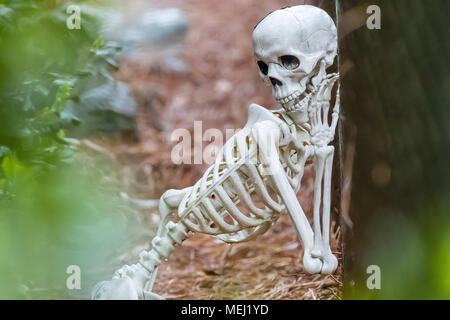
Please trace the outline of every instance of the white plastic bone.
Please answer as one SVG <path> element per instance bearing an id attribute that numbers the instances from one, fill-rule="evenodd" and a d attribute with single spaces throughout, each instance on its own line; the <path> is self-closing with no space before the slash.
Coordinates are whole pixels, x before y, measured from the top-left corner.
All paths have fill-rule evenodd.
<path id="1" fill-rule="evenodd" d="M 181 190 L 169 190 L 164 193 L 159 202 L 161 221 L 157 234 L 152 241 L 152 250 L 141 252 L 139 262 L 131 266 L 125 266 L 118 270 L 111 281 L 105 281 L 97 285 L 92 292 L 92 299 L 160 299 L 161 297 L 151 291 L 159 264 L 168 258 L 171 252 L 187 238 L 190 231 L 210 234 L 228 243 L 236 243 L 251 240 L 266 232 L 284 210 L 289 213 L 296 228 L 304 248 L 303 266 L 306 272 L 331 274 L 337 267 L 337 258 L 332 254 L 329 243 L 331 180 L 334 147 L 329 145 L 333 141 L 339 115 L 339 88 L 329 124 L 329 113 L 332 88 L 338 80 L 338 74 L 327 74 L 326 69 L 333 64 L 337 51 L 337 32 L 333 21 L 325 11 L 313 6 L 303 5 L 277 10 L 265 17 L 255 28 L 253 34 L 254 52 L 263 80 L 271 84 L 274 97 L 283 109 L 270 111 L 253 103 L 249 108 L 249 119 L 244 128 L 228 140 L 217 156 L 215 163 L 208 168 L 202 177 L 194 186 Z M 314 191 L 314 223 L 311 227 L 295 195 L 300 191 L 305 164 L 313 162 L 316 173 Z M 171 221 L 171 214 L 177 211 L 178 222 Z"/>

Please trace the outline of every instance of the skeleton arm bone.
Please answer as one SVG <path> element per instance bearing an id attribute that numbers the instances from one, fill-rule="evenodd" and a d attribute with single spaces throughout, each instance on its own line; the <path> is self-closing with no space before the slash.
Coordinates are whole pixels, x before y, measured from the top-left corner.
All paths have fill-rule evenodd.
<path id="1" fill-rule="evenodd" d="M 252 129 L 254 138 L 256 138 L 260 152 L 261 162 L 269 167 L 269 173 L 279 193 L 283 200 L 301 239 L 304 250 L 304 255 L 303 262 L 305 270 L 310 273 L 316 273 L 320 271 L 322 264 L 320 260 L 311 256 L 311 251 L 313 247 L 313 233 L 306 217 L 299 203 L 295 192 L 292 188 L 282 167 L 278 152 L 278 143 L 280 140 L 281 131 L 279 126 L 275 123 L 270 121 L 264 121 L 254 125 Z"/>
<path id="2" fill-rule="evenodd" d="M 312 255 L 323 260 L 322 273 L 332 273 L 337 267 L 337 258 L 332 254 L 329 243 L 330 213 L 330 204 L 331 182 L 334 147 L 327 145 L 333 140 L 339 115 L 339 87 L 332 115 L 331 124 L 328 124 L 328 112 L 332 88 L 339 75 L 331 75 L 323 80 L 318 89 L 309 109 L 309 117 L 311 124 L 311 129 L 312 141 L 314 148 L 314 166 L 316 173 L 314 189 L 314 247 Z M 319 213 L 322 204 L 322 227 L 320 224 L 321 218 Z"/>

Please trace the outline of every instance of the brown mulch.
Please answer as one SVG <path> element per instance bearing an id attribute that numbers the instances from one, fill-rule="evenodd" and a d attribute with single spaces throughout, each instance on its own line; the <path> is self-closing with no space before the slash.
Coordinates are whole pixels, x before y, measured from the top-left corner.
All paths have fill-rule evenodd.
<path id="1" fill-rule="evenodd" d="M 120 70 L 114 77 L 130 84 L 138 104 L 138 139 L 125 141 L 121 138 L 100 138 L 94 141 L 114 153 L 121 165 L 125 186 L 138 197 L 156 199 L 168 188 L 182 188 L 192 185 L 202 174 L 207 165 L 173 164 L 170 158 L 171 149 L 177 143 L 170 140 L 170 134 L 177 128 L 185 128 L 192 132 L 194 120 L 201 120 L 203 129 L 216 128 L 224 132 L 226 128 L 241 128 L 247 120 L 247 108 L 250 103 L 258 103 L 271 109 L 276 108 L 269 88 L 265 87 L 260 78 L 253 57 L 251 35 L 254 25 L 270 11 L 289 5 L 296 5 L 300 1 L 260 0 L 238 0 L 216 1 L 194 0 L 164 0 L 164 7 L 178 7 L 186 13 L 189 23 L 189 30 L 179 56 L 186 63 L 187 71 L 175 72 L 158 63 L 164 53 L 150 53 L 147 61 L 122 61 Z M 266 234 L 251 242 L 231 246 L 215 240 L 212 236 L 196 234 L 184 242 L 160 268 L 155 284 L 154 291 L 168 299 L 341 299 L 342 266 L 332 275 L 307 275 L 302 268 L 303 251 L 299 243 L 297 233 L 288 215 L 284 214 Z M 312 209 L 314 173 L 309 168 L 305 175 L 299 200 L 308 216 Z M 333 223 L 332 248 L 341 263 L 340 233 L 339 228 Z M 127 6 L 132 7 L 129 3 L 157 7 L 147 1 L 129 1 Z M 133 254 L 143 248 L 130 248 Z M 136 257 L 126 263 L 136 262 Z"/>
<path id="2" fill-rule="evenodd" d="M 299 243 L 296 231 L 288 215 L 284 214 L 280 219 L 268 232 L 255 241 L 239 244 L 229 245 L 202 234 L 196 234 L 191 238 L 185 241 L 181 247 L 177 248 L 170 258 L 168 263 L 161 265 L 153 290 L 167 299 L 243 299 L 247 300 L 256 299 L 288 299 L 292 300 L 301 299 L 341 299 L 341 267 L 332 275 L 311 275 L 304 273 L 302 265 L 303 250 Z M 338 246 L 340 233 L 335 231 L 332 235 L 332 249 L 341 262 Z"/>

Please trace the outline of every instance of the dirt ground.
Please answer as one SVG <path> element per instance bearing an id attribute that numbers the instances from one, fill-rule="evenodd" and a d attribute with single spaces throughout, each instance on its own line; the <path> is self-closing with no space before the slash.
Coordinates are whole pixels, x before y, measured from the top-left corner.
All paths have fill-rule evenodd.
<path id="1" fill-rule="evenodd" d="M 207 165 L 188 164 L 176 165 L 170 159 L 172 147 L 177 143 L 170 140 L 170 134 L 177 128 L 184 128 L 193 133 L 194 120 L 202 120 L 203 133 L 207 128 L 216 128 L 222 131 L 242 127 L 247 119 L 247 108 L 250 103 L 256 103 L 271 108 L 276 108 L 270 89 L 265 86 L 259 77 L 252 50 L 251 35 L 254 25 L 271 11 L 291 4 L 296 5 L 299 1 L 259 0 L 239 1 L 170 0 L 164 2 L 164 8 L 177 7 L 185 12 L 189 23 L 189 29 L 178 57 L 186 64 L 186 71 L 175 71 L 159 62 L 164 60 L 164 53 L 150 53 L 145 61 L 121 61 L 121 69 L 114 77 L 130 84 L 138 104 L 138 139 L 124 140 L 118 137 L 97 142 L 112 151 L 120 161 L 125 185 L 138 197 L 146 199 L 156 199 L 168 188 L 182 188 L 192 185 L 202 174 Z M 184 242 L 160 268 L 153 291 L 168 299 L 341 299 L 342 273 L 341 267 L 332 275 L 309 275 L 303 272 L 302 261 L 303 252 L 295 229 L 288 215 L 284 214 L 266 234 L 251 242 L 231 246 L 218 241 L 211 236 L 196 234 Z M 305 212 L 310 216 L 313 196 L 313 172 L 309 168 L 305 174 L 299 198 Z M 341 263 L 340 229 L 333 223 L 332 240 L 332 249 Z M 128 2 L 136 3 L 135 10 L 144 3 L 139 1 Z M 147 2 L 146 5 L 162 8 Z"/>

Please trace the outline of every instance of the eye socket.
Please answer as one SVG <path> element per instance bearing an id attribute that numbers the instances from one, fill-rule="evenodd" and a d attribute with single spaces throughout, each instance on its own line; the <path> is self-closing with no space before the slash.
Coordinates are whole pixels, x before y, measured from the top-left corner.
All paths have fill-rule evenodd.
<path id="1" fill-rule="evenodd" d="M 284 55 L 286 56 L 281 56 L 280 59 L 281 62 L 284 67 L 289 70 L 293 70 L 299 67 L 300 63 L 297 57 L 290 55 Z"/>
<path id="2" fill-rule="evenodd" d="M 268 73 L 268 65 L 262 61 L 258 61 L 257 63 L 260 70 L 264 75 L 267 75 Z"/>

